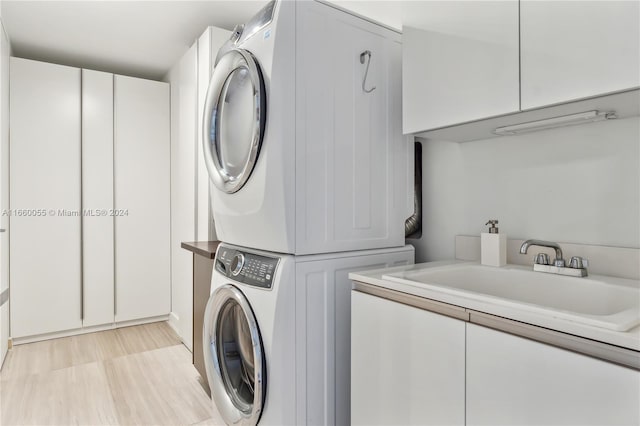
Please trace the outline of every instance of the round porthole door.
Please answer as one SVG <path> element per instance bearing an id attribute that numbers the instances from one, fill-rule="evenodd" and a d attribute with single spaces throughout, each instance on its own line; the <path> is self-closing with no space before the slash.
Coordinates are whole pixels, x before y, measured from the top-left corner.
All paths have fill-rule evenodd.
<path id="1" fill-rule="evenodd" d="M 264 133 L 266 116 L 266 100 L 265 87 L 259 66 L 251 53 L 242 49 L 232 49 L 223 55 L 215 66 L 208 89 L 204 112 L 203 138 L 205 162 L 212 181 L 218 189 L 227 193 L 234 193 L 240 190 L 249 178 L 257 161 Z"/>
<path id="2" fill-rule="evenodd" d="M 263 408 L 266 390 L 266 362 L 259 330 L 254 314 L 246 298 L 237 287 L 227 284 L 217 289 L 212 295 L 207 304 L 203 332 L 204 360 L 209 384 L 214 403 L 227 424 L 254 425 L 259 421 Z"/>

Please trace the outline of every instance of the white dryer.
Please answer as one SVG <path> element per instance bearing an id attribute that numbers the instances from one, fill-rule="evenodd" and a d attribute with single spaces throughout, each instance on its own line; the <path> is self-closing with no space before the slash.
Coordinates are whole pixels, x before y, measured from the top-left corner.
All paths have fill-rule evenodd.
<path id="1" fill-rule="evenodd" d="M 223 243 L 218 247 L 212 279 L 212 292 L 205 311 L 203 334 L 204 359 L 213 401 L 227 424 L 265 425 L 350 424 L 350 296 L 352 286 L 347 274 L 354 271 L 410 264 L 414 262 L 414 249 L 410 246 L 380 250 L 370 250 L 328 255 L 292 256 L 242 248 Z"/>
<path id="2" fill-rule="evenodd" d="M 396 32 L 318 1 L 272 1 L 242 29 L 238 30 L 221 50 L 210 82 L 204 113 L 203 139 L 206 164 L 212 181 L 211 200 L 218 240 L 243 246 L 284 253 L 309 254 L 400 246 L 404 245 L 404 221 L 413 211 L 413 149 L 401 129 L 401 36 Z"/>

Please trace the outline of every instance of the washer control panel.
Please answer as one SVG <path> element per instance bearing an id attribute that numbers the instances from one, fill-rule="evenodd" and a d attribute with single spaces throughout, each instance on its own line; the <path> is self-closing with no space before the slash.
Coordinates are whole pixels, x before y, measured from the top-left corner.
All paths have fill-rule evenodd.
<path id="1" fill-rule="evenodd" d="M 215 267 L 218 272 L 234 280 L 245 284 L 268 289 L 272 287 L 274 277 L 279 258 L 273 258 L 242 251 L 227 247 L 220 247 L 216 256 L 215 263 Z"/>

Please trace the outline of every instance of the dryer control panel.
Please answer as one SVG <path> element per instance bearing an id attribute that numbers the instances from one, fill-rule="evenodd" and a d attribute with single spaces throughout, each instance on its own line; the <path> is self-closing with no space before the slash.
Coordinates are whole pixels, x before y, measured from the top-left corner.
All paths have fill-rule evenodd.
<path id="1" fill-rule="evenodd" d="M 279 259 L 242 251 L 223 246 L 219 248 L 215 261 L 215 267 L 218 272 L 233 280 L 246 284 L 267 289 L 271 288 Z"/>

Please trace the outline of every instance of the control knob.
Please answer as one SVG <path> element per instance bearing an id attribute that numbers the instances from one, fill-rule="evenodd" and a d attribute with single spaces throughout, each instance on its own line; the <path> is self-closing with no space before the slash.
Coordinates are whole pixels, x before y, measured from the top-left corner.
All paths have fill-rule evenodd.
<path id="1" fill-rule="evenodd" d="M 234 256 L 230 266 L 231 268 L 231 273 L 233 276 L 237 276 L 241 271 L 244 265 L 245 259 L 244 255 L 241 253 L 239 253 Z"/>

